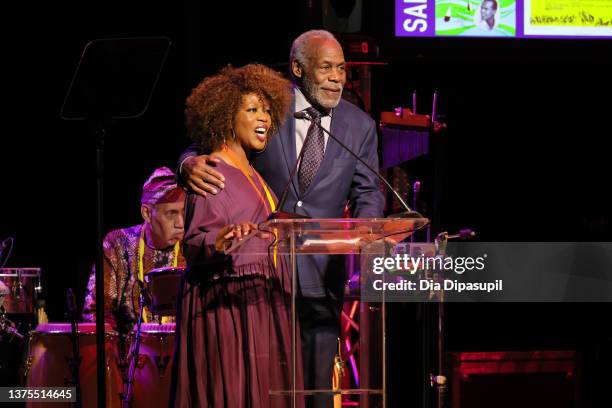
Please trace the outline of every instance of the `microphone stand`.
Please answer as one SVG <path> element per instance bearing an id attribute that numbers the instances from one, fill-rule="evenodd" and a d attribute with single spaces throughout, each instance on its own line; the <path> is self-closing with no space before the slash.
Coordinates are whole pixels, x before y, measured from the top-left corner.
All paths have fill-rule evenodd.
<path id="1" fill-rule="evenodd" d="M 83 120 L 91 126 L 96 146 L 96 236 L 95 289 L 98 306 L 96 310 L 96 362 L 97 384 L 97 408 L 106 408 L 106 371 L 104 320 L 103 215 L 104 144 L 108 127 L 114 120 L 139 118 L 147 109 L 168 53 L 170 41 L 167 37 L 143 37 L 141 38 L 119 38 L 95 40 L 88 42 L 83 51 L 62 106 L 60 115 L 63 120 Z"/>
<path id="2" fill-rule="evenodd" d="M 72 288 L 68 288 L 67 293 L 67 303 L 68 315 L 71 325 L 71 333 L 70 338 L 72 346 L 72 358 L 67 359 L 71 374 L 71 378 L 66 381 L 66 385 L 75 387 L 76 401 L 74 406 L 77 408 L 81 407 L 80 371 L 81 360 L 79 343 L 78 328 L 76 313 L 76 305 L 75 296 Z"/>
<path id="3" fill-rule="evenodd" d="M 288 193 L 289 187 L 293 181 L 295 174 L 302 159 L 305 149 L 303 148 L 311 135 L 307 134 L 295 164 L 291 172 L 287 183 L 278 201 L 277 210 L 273 212 L 269 215 L 268 220 L 283 219 L 307 219 L 311 217 L 304 215 L 290 212 L 282 211 L 281 209 L 285 202 Z M 299 118 L 298 113 L 294 114 L 294 117 Z"/>
<path id="4" fill-rule="evenodd" d="M 394 195 L 399 201 L 406 211 L 398 214 L 393 214 L 392 217 L 397 218 L 422 218 L 422 215 L 416 211 L 412 210 L 395 189 L 391 185 L 380 173 L 380 172 L 374 169 L 360 157 L 330 132 L 317 122 L 312 120 L 312 117 L 307 113 L 303 111 L 295 112 L 294 116 L 299 119 L 306 119 L 312 122 L 327 134 L 344 149 L 348 152 L 373 173 L 392 191 Z"/>
<path id="5" fill-rule="evenodd" d="M 132 360 L 130 364 L 127 385 L 127 390 L 123 404 L 123 408 L 130 408 L 133 382 L 136 368 L 138 364 L 140 343 L 141 343 L 141 328 L 143 312 L 145 300 L 145 289 L 143 282 L 139 280 L 135 280 L 139 287 L 139 299 L 140 305 L 139 309 L 140 311 L 137 323 L 137 329 L 136 331 L 134 348 L 132 354 Z"/>
<path id="6" fill-rule="evenodd" d="M 444 290 L 440 290 L 437 308 L 436 331 L 437 339 L 436 352 L 437 368 L 436 373 L 430 373 L 429 379 L 431 387 L 435 387 L 436 397 L 436 408 L 442 408 L 446 405 L 445 396 L 447 385 L 447 377 L 443 374 L 444 370 L 444 301 Z M 448 232 L 442 232 L 437 235 L 434 241 L 436 252 L 436 257 L 440 257 L 444 260 L 447 255 L 447 245 L 449 240 L 468 239 L 475 237 L 475 232 L 470 229 L 463 229 L 455 234 L 448 234 Z M 439 283 L 442 279 L 442 271 L 438 271 L 433 278 Z"/>

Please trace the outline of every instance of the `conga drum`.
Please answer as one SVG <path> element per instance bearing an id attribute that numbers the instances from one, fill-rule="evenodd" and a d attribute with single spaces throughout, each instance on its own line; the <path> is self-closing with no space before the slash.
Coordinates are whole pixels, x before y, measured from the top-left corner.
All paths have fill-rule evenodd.
<path id="1" fill-rule="evenodd" d="M 134 371 L 133 388 L 131 400 L 131 406 L 135 408 L 168 407 L 173 359 L 175 332 L 175 323 L 158 324 L 154 323 L 146 323 L 141 325 L 141 339 L 138 362 Z M 135 327 L 130 339 L 131 344 L 129 358 L 129 364 L 132 362 L 135 343 L 136 327 Z"/>
<path id="2" fill-rule="evenodd" d="M 154 314 L 160 316 L 172 316 L 176 315 L 177 301 L 177 297 L 184 269 L 183 267 L 163 267 L 154 269 L 144 275 L 144 279 L 150 298 L 150 311 Z"/>
<path id="3" fill-rule="evenodd" d="M 71 323 L 47 323 L 38 325 L 35 330 L 30 333 L 29 344 L 24 370 L 27 387 L 66 387 L 72 376 L 69 363 L 73 357 L 73 346 L 71 340 Z M 96 335 L 95 323 L 78 323 L 78 339 L 81 362 L 79 371 L 82 407 L 95 407 L 97 403 Z M 122 390 L 122 379 L 118 364 L 118 334 L 111 330 L 110 324 L 105 324 L 106 394 L 106 407 L 121 407 L 120 394 Z M 71 406 L 67 403 L 47 403 L 29 402 L 26 406 L 45 408 Z"/>
<path id="4" fill-rule="evenodd" d="M 36 302 L 41 288 L 41 281 L 40 268 L 0 268 L 0 282 L 2 282 L 0 293 L 0 305 L 4 307 L 5 312 L 11 314 L 20 313 L 18 314 L 35 313 Z"/>

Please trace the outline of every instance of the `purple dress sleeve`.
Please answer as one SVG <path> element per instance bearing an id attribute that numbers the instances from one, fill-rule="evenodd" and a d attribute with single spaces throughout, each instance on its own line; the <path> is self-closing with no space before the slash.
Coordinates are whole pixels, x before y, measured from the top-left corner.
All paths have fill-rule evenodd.
<path id="1" fill-rule="evenodd" d="M 184 254 L 190 266 L 200 265 L 220 262 L 225 259 L 225 255 L 216 251 L 214 245 L 218 232 L 224 227 L 230 223 L 227 211 L 228 206 L 226 193 L 222 190 L 218 195 L 203 197 L 193 193 L 188 195 L 186 200 L 185 215 L 185 221 L 186 225 L 183 246 Z"/>

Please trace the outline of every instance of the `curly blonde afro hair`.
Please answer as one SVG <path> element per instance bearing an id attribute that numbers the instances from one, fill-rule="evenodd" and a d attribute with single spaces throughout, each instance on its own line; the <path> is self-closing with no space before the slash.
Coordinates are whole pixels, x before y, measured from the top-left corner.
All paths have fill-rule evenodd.
<path id="1" fill-rule="evenodd" d="M 230 139 L 234 119 L 242 102 L 242 96 L 249 94 L 256 94 L 265 102 L 269 104 L 272 124 L 269 134 L 274 134 L 287 114 L 292 98 L 291 83 L 279 73 L 261 64 L 250 64 L 237 68 L 229 66 L 222 69 L 217 74 L 204 78 L 192 91 L 186 102 L 186 126 L 189 137 L 196 143 L 200 145 L 204 152 L 210 152 L 219 149 L 225 138 Z"/>

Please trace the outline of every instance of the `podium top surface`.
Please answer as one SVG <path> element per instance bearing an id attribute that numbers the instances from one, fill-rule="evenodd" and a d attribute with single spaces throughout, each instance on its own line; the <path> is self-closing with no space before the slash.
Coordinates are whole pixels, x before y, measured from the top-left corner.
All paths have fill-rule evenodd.
<path id="1" fill-rule="evenodd" d="M 424 227 L 429 223 L 429 219 L 425 218 L 323 218 L 319 219 L 276 219 L 267 221 L 260 224 L 260 228 L 277 228 L 281 233 L 300 232 L 315 232 L 323 234 L 336 232 L 349 233 L 353 233 L 357 236 L 365 234 L 392 235 L 399 233 L 414 232 Z"/>
<path id="2" fill-rule="evenodd" d="M 269 232 L 277 238 L 275 243 L 265 240 L 256 239 L 257 243 L 251 242 L 246 251 L 253 253 L 265 253 L 274 245 L 278 253 L 319 254 L 358 254 L 365 245 L 389 238 L 398 242 L 408 237 L 414 232 L 426 226 L 430 220 L 426 218 L 345 218 L 327 219 L 277 219 L 266 221 L 258 225 L 259 231 Z M 234 244 L 226 253 L 231 253 L 237 250 L 257 234 L 253 234 Z"/>

